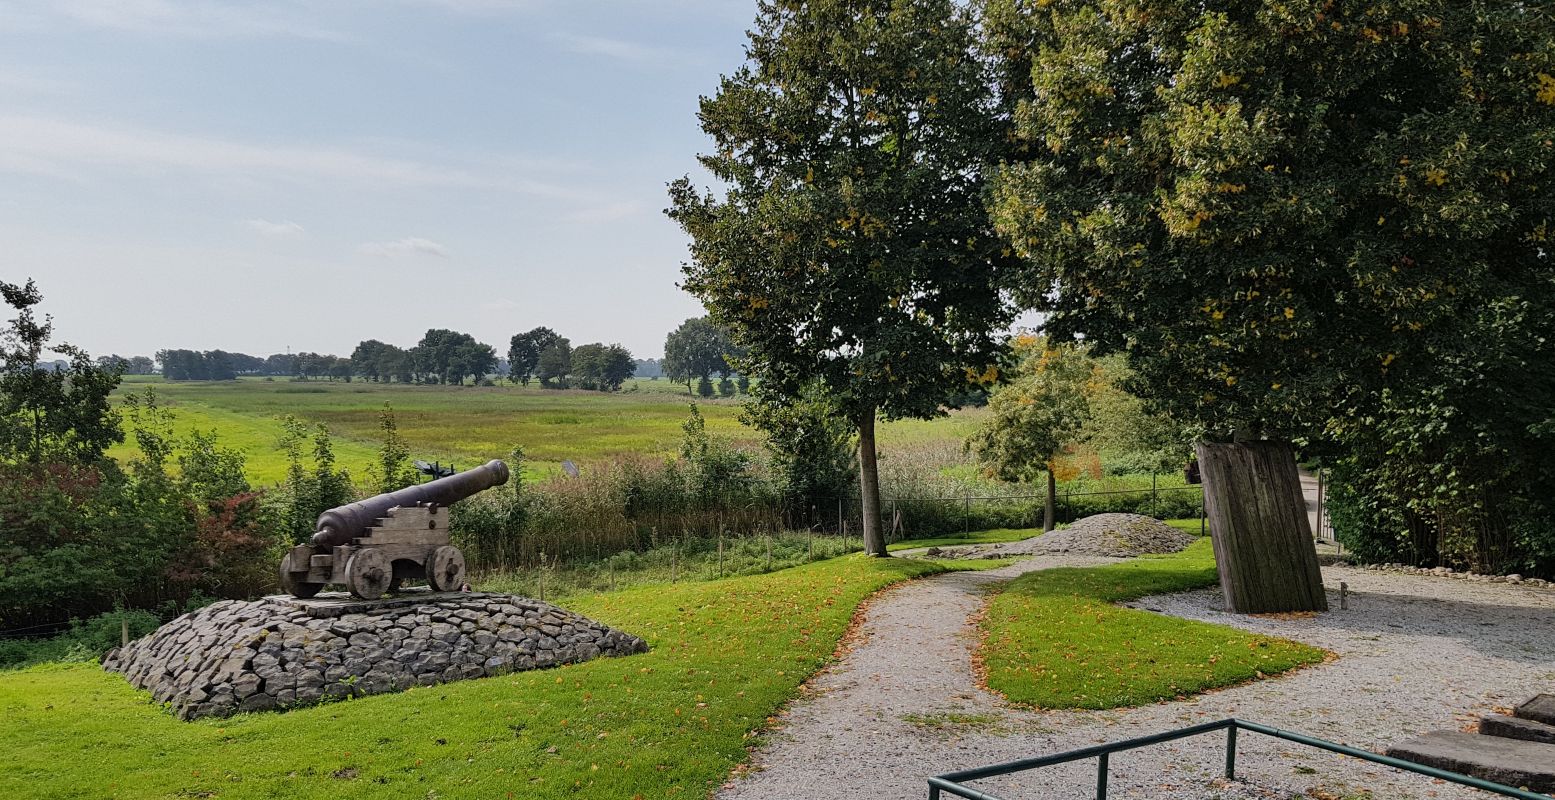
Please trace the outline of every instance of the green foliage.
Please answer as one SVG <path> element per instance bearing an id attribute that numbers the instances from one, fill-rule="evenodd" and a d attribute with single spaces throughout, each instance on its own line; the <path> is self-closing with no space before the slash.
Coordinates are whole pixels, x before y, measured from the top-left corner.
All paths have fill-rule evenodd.
<path id="1" fill-rule="evenodd" d="M 477 342 L 471 335 L 446 329 L 429 329 L 418 344 L 410 351 L 409 355 L 417 371 L 428 376 L 436 376 L 440 383 L 462 385 L 465 377 L 470 376 L 478 380 L 496 368 L 496 352 L 491 346 Z"/>
<path id="2" fill-rule="evenodd" d="M 683 470 L 692 496 L 704 507 L 721 502 L 727 506 L 730 499 L 746 497 L 754 486 L 754 476 L 750 473 L 751 461 L 749 456 L 723 439 L 712 437 L 706 431 L 705 420 L 694 403 L 690 407 L 690 414 L 683 426 L 683 437 L 680 453 Z"/>
<path id="3" fill-rule="evenodd" d="M 568 606 L 596 620 L 645 637 L 653 649 L 647 654 L 433 687 L 286 712 L 251 714 L 208 723 L 182 723 L 149 704 L 120 677 L 91 666 L 48 666 L 7 673 L 0 687 L 8 724 L 0 733 L 0 794 L 41 798 L 79 797 L 82 787 L 111 784 L 125 798 L 182 796 L 382 798 L 426 795 L 429 786 L 446 799 L 500 797 L 520 786 L 526 798 L 703 796 L 726 780 L 733 767 L 747 760 L 751 731 L 761 729 L 831 657 L 859 602 L 887 584 L 953 567 L 919 560 L 842 558 L 769 574 L 715 581 L 653 586 L 575 599 Z"/>
<path id="4" fill-rule="evenodd" d="M 767 433 L 766 446 L 770 456 L 770 472 L 783 496 L 790 518 L 803 518 L 808 510 L 833 507 L 838 498 L 853 496 L 856 483 L 855 445 L 852 428 L 823 391 L 815 387 L 795 399 L 776 398 L 764 393 L 747 402 L 741 421 Z"/>
<path id="5" fill-rule="evenodd" d="M 1009 481 L 1031 481 L 1040 473 L 1051 469 L 1051 461 L 1081 442 L 1081 434 L 1090 419 L 1090 387 L 1097 367 L 1082 346 L 1039 339 L 1016 344 L 1015 356 L 1019 361 L 1011 381 L 995 390 L 989 401 L 990 415 L 967 443 L 979 460 L 1002 479 Z"/>
<path id="6" fill-rule="evenodd" d="M 546 327 L 537 327 L 525 333 L 515 334 L 511 339 L 508 354 L 510 381 L 520 383 L 527 387 L 531 379 L 536 375 L 539 364 L 540 354 L 562 339 L 556 332 Z"/>
<path id="7" fill-rule="evenodd" d="M 989 687 L 1016 703 L 1043 708 L 1110 708 L 1144 704 L 1231 685 L 1323 661 L 1324 651 L 1304 644 L 1180 618 L 1119 607 L 1116 603 L 1149 595 L 1214 586 L 1216 574 L 1209 541 L 1203 539 L 1177 555 L 1143 557 L 1120 564 L 1094 568 L 1064 568 L 1033 572 L 1011 581 L 992 602 L 981 624 L 986 637 L 981 650 Z"/>
<path id="8" fill-rule="evenodd" d="M 623 383 L 635 370 L 635 362 L 627 349 L 618 344 L 605 345 L 598 342 L 579 346 L 572 353 L 571 370 L 583 388 L 605 391 L 618 391 Z"/>
<path id="9" fill-rule="evenodd" d="M 665 375 L 672 380 L 686 383 L 689 391 L 692 378 L 698 379 L 699 395 L 709 397 L 712 393 L 710 375 L 717 374 L 727 377 L 731 371 L 730 361 L 740 356 L 740 351 L 732 341 L 730 332 L 725 328 L 710 321 L 707 317 L 689 318 L 666 337 L 662 368 Z"/>
<path id="10" fill-rule="evenodd" d="M 514 448 L 506 460 L 510 473 L 508 483 L 451 506 L 449 528 L 455 544 L 461 548 L 470 562 L 487 567 L 515 566 L 524 563 L 524 552 L 518 540 L 524 536 L 529 513 L 529 498 L 525 491 L 524 472 L 525 455 L 522 448 Z"/>
<path id="11" fill-rule="evenodd" d="M 538 358 L 537 375 L 543 387 L 550 388 L 565 388 L 568 375 L 572 372 L 572 349 L 569 340 L 563 337 L 557 337 L 551 344 L 540 351 Z"/>
<path id="12" fill-rule="evenodd" d="M 109 397 L 120 381 L 120 364 L 101 366 L 84 351 L 67 344 L 49 342 L 54 330 L 50 316 L 39 322 L 32 310 L 43 298 L 31 278 L 23 286 L 0 281 L 0 295 L 17 314 L 0 333 L 0 460 L 42 463 L 59 459 L 85 463 L 98 459 L 108 447 L 124 439 Z M 65 368 L 46 367 L 42 362 L 46 350 L 62 355 L 67 361 Z"/>
<path id="13" fill-rule="evenodd" d="M 399 434 L 397 421 L 391 404 L 386 401 L 379 416 L 379 428 L 383 439 L 372 474 L 378 493 L 392 492 L 420 482 L 420 474 L 412 463 L 409 446 Z M 516 471 L 520 466 L 509 464 Z"/>
<path id="14" fill-rule="evenodd" d="M 49 662 L 71 662 L 92 661 L 120 644 L 126 627 L 131 640 L 149 634 L 162 624 L 162 620 L 157 614 L 142 610 L 115 609 L 84 620 L 71 620 L 69 628 L 65 632 L 55 636 L 11 639 L 0 639 L 0 669 L 8 669 Z"/>
<path id="15" fill-rule="evenodd" d="M 1029 264 L 1023 300 L 1050 313 L 1046 325 L 1056 336 L 1081 332 L 1104 349 L 1127 351 L 1141 397 L 1216 436 L 1240 431 L 1294 440 L 1342 467 L 1340 536 L 1376 557 L 1497 569 L 1555 570 L 1550 447 L 1555 277 L 1547 250 L 1555 197 L 1548 189 L 1555 152 L 1555 16 L 1542 6 L 1513 3 L 1262 2 L 1206 11 L 1202 3 L 1108 0 L 1032 9 L 1017 0 L 999 0 L 988 7 L 989 47 L 1003 58 L 1027 155 L 999 175 L 994 212 L 1000 231 Z"/>
<path id="16" fill-rule="evenodd" d="M 693 239 L 684 286 L 708 307 L 712 321 L 727 326 L 747 354 L 735 364 L 771 396 L 797 398 L 813 383 L 822 383 L 860 433 L 860 489 L 871 510 L 880 504 L 873 433 L 876 416 L 930 418 L 971 381 L 980 380 L 997 359 L 1000 339 L 1013 314 L 1000 291 L 1004 273 L 1015 262 L 994 235 L 983 202 L 985 168 L 999 157 L 1007 139 L 992 98 L 983 59 L 974 56 L 975 26 L 970 10 L 949 0 L 835 0 L 794 4 L 761 1 L 744 66 L 722 80 L 717 95 L 702 100 L 699 118 L 716 149 L 699 160 L 725 188 L 721 197 L 698 191 L 687 177 L 672 183 L 670 215 Z M 865 532 L 875 553 L 885 554 L 875 518 L 865 514 Z"/>
<path id="17" fill-rule="evenodd" d="M 310 429 L 308 425 L 292 415 L 286 415 L 281 421 L 284 432 L 277 445 L 286 455 L 288 463 L 287 479 L 283 485 L 266 497 L 289 541 L 296 543 L 303 542 L 313 534 L 318 516 L 324 511 L 352 501 L 355 495 L 348 472 L 335 469 L 332 439 L 326 426 L 320 424 Z M 303 453 L 311 439 L 312 470 L 303 465 Z"/>
<path id="18" fill-rule="evenodd" d="M 395 380 L 405 383 L 412 381 L 415 370 L 414 359 L 409 352 L 397 346 L 371 339 L 362 341 L 354 350 L 349 360 L 354 373 L 362 378 L 380 382 Z"/>

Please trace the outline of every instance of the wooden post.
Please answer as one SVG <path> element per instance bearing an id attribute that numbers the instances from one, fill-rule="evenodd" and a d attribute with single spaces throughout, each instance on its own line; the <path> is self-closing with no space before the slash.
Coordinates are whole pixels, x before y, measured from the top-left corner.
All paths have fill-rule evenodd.
<path id="1" fill-rule="evenodd" d="M 772 539 L 769 533 L 766 540 L 767 559 L 766 564 L 766 571 L 771 573 L 772 569 L 773 550 L 772 552 Z"/>
<path id="2" fill-rule="evenodd" d="M 121 618 L 121 646 L 127 646 L 129 643 L 129 638 L 127 618 Z"/>
<path id="3" fill-rule="evenodd" d="M 1221 584 L 1229 610 L 1242 613 L 1327 611 L 1327 603 L 1293 451 L 1287 442 L 1255 441 L 1231 444 L 1197 443 L 1196 450 L 1202 473 L 1206 512 Z"/>

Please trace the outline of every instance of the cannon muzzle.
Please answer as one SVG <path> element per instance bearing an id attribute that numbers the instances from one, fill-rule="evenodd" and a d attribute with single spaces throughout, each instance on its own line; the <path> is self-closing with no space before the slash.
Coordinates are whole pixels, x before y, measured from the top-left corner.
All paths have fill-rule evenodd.
<path id="1" fill-rule="evenodd" d="M 492 460 L 479 467 L 426 483 L 412 486 L 327 510 L 318 518 L 311 542 L 316 546 L 331 547 L 350 543 L 352 539 L 365 536 L 368 528 L 380 518 L 387 516 L 390 509 L 428 503 L 446 506 L 492 487 L 504 484 L 509 480 L 509 469 L 502 460 Z"/>

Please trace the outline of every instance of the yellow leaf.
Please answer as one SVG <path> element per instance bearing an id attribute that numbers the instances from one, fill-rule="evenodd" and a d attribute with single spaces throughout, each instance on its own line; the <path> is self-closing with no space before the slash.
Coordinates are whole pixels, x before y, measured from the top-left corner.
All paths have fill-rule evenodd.
<path id="1" fill-rule="evenodd" d="M 1555 105 L 1555 77 L 1545 73 L 1540 73 L 1537 75 L 1538 85 L 1536 88 L 1536 97 L 1539 101 L 1548 105 Z"/>

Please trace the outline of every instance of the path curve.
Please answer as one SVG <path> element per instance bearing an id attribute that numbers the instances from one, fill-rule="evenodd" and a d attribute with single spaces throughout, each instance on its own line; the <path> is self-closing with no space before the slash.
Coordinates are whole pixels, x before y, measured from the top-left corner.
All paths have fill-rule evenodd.
<path id="1" fill-rule="evenodd" d="M 732 778 L 716 796 L 722 800 L 825 798 L 923 798 L 926 775 L 1009 761 L 1236 715 L 1373 750 L 1431 729 L 1461 727 L 1472 715 L 1512 704 L 1537 691 L 1555 691 L 1555 591 L 1331 567 L 1324 569 L 1325 584 L 1336 592 L 1340 579 L 1350 583 L 1350 608 L 1313 619 L 1275 620 L 1222 613 L 1217 589 L 1144 599 L 1130 605 L 1308 641 L 1341 654 L 1335 662 L 1177 702 L 1103 712 L 1033 712 L 1006 708 L 998 697 L 976 688 L 970 669 L 976 630 L 969 622 L 992 586 L 1030 570 L 1116 561 L 1100 557 L 1043 556 L 990 571 L 948 573 L 911 581 L 883 592 L 868 606 L 853 650 L 810 682 L 807 693 L 788 710 L 743 777 Z M 1341 794 L 1348 788 L 1369 788 L 1379 797 L 1453 798 L 1477 795 L 1413 776 L 1248 735 L 1239 747 L 1240 774 L 1252 782 L 1226 785 L 1214 776 L 1223 752 L 1223 737 L 1202 737 L 1113 757 L 1110 786 L 1112 798 L 1264 798 L 1293 796 L 1314 787 Z M 1094 779 L 1094 761 L 983 782 L 978 787 L 1010 799 L 1049 796 L 1044 790 L 1062 787 L 1061 796 L 1084 797 Z"/>

